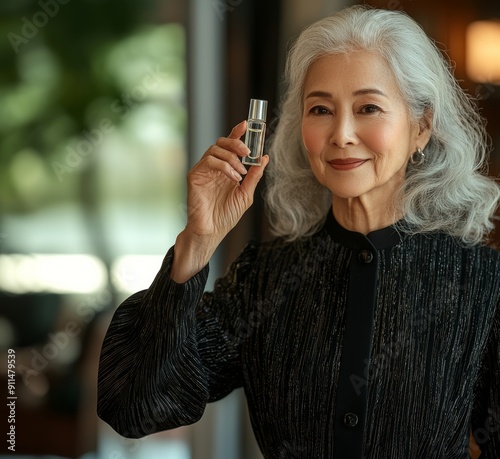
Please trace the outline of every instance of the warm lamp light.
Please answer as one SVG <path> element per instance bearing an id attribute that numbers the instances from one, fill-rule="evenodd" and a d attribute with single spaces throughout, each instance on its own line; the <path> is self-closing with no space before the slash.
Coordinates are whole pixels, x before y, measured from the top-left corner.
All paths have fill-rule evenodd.
<path id="1" fill-rule="evenodd" d="M 487 21 L 477 21 L 470 24 L 467 29 L 466 40 L 466 67 L 467 73 L 470 79 L 477 82 L 492 83 L 500 84 L 500 20 L 491 20 Z"/>

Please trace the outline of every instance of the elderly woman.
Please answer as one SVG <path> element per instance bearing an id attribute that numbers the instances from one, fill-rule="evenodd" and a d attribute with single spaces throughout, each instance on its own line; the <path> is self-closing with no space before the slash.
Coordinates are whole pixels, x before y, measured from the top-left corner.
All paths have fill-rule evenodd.
<path id="1" fill-rule="evenodd" d="M 237 125 L 228 137 L 219 139 L 188 174 L 188 221 L 150 288 L 132 296 L 117 309 L 103 345 L 99 378 L 98 414 L 123 436 L 138 437 L 198 421 L 207 403 L 218 400 L 236 388 L 244 388 L 257 441 L 266 458 L 467 458 L 471 434 L 485 458 L 500 458 L 500 254 L 484 245 L 500 195 L 496 182 L 480 174 L 487 148 L 482 123 L 467 97 L 460 90 L 438 50 L 414 21 L 398 12 L 352 7 L 310 26 L 300 36 L 290 52 L 286 73 L 288 86 L 278 127 L 271 143 L 266 198 L 276 238 L 263 244 L 250 243 L 211 293 L 204 293 L 209 260 L 217 246 L 251 204 L 254 190 L 269 161 L 246 172 L 239 159 L 249 153 L 241 140 L 246 122 Z"/>

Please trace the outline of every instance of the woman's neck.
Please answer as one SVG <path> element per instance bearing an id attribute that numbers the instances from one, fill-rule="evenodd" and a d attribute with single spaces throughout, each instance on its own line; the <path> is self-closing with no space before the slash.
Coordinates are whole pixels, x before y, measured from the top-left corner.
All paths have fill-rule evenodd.
<path id="1" fill-rule="evenodd" d="M 375 205 L 367 199 L 359 198 L 340 198 L 333 196 L 333 213 L 336 220 L 340 225 L 346 229 L 364 234 L 367 234 L 373 231 L 387 227 L 398 221 L 400 217 L 395 211 L 392 203 L 382 202 Z"/>

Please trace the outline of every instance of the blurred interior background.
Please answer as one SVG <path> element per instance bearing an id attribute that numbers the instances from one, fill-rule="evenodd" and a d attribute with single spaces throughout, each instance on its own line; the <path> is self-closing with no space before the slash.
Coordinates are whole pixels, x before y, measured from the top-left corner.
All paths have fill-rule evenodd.
<path id="1" fill-rule="evenodd" d="M 303 26 L 355 2 L 347 0 L 141 0 L 1 0 L 0 15 L 0 387 L 7 387 L 7 350 L 16 350 L 16 455 L 29 457 L 43 456 L 71 458 L 260 459 L 253 437 L 241 392 L 237 391 L 208 409 L 198 424 L 134 441 L 122 438 L 97 419 L 95 411 L 97 363 L 102 339 L 113 311 L 129 294 L 149 286 L 164 255 L 185 223 L 185 173 L 212 143 L 246 117 L 250 97 L 269 100 L 268 131 L 272 133 L 282 90 L 281 77 L 287 48 Z M 456 75 L 464 89 L 476 98 L 492 139 L 490 174 L 498 178 L 500 169 L 500 4 L 497 0 L 379 0 L 366 2 L 382 8 L 403 10 L 416 19 L 455 63 Z M 270 237 L 260 196 L 218 251 L 212 264 L 210 285 L 249 240 Z M 2 427 L 7 428 L 6 400 L 2 400 Z M 3 439 L 0 454 L 12 455 Z"/>

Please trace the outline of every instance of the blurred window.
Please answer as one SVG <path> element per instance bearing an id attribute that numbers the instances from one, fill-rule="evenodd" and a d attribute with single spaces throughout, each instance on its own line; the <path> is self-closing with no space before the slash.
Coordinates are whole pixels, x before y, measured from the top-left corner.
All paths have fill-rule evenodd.
<path id="1" fill-rule="evenodd" d="M 150 0 L 1 0 L 0 11 L 0 83 L 0 308 L 1 351 L 15 347 L 19 363 L 33 373 L 19 374 L 20 409 L 55 413 L 70 406 L 53 382 L 56 377 L 75 390 L 71 406 L 88 411 L 90 429 L 82 429 L 75 414 L 75 426 L 82 436 L 92 436 L 97 422 L 94 399 L 79 400 L 81 382 L 70 385 L 66 382 L 88 378 L 90 393 L 95 389 L 95 372 L 100 345 L 87 338 L 87 330 L 99 313 L 113 310 L 124 297 L 149 286 L 165 254 L 185 222 L 185 178 L 187 163 L 186 30 L 184 16 L 185 2 Z M 103 425 L 98 457 L 151 458 L 189 459 L 190 455 L 185 428 L 134 441 L 125 440 Z M 62 435 L 52 426 L 57 438 L 43 440 L 50 452 L 42 450 L 41 440 L 24 440 L 25 452 L 71 455 L 55 445 L 77 442 Z M 60 334 L 74 321 L 80 330 L 72 336 Z M 40 424 L 29 426 L 29 416 L 24 416 L 27 430 L 45 433 Z M 82 372 L 78 366 L 89 354 L 91 365 Z M 32 370 L 34 355 L 44 364 Z M 45 418 L 49 433 L 51 420 Z M 99 336 L 94 328 L 89 336 Z M 64 350 L 55 346 L 64 342 Z M 25 374 L 34 375 L 28 382 Z"/>

